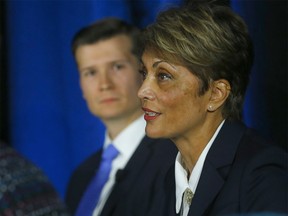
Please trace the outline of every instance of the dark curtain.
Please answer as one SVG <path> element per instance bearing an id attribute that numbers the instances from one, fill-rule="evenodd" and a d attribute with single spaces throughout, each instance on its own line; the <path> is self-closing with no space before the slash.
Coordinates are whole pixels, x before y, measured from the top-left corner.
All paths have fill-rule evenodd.
<path id="1" fill-rule="evenodd" d="M 7 118 L 8 112 L 8 107 L 7 82 L 6 57 L 5 52 L 6 54 L 5 39 L 4 35 L 5 29 L 5 21 L 4 23 L 5 17 L 5 3 L 4 1 L 0 1 L 0 139 L 4 142 L 8 143 L 9 141 L 8 128 L 8 116 Z"/>
<path id="2" fill-rule="evenodd" d="M 255 1 L 235 0 L 231 0 L 231 7 L 242 16 L 248 25 L 249 29 L 254 45 L 255 58 L 251 76 L 250 85 L 248 89 L 244 110 L 244 121 L 250 126 L 255 128 L 264 136 L 274 141 L 278 145 L 287 150 L 288 146 L 287 113 L 288 92 L 287 83 L 287 76 L 288 70 L 287 65 L 288 55 L 288 48 L 287 44 L 288 34 L 288 5 L 286 0 L 259 0 Z"/>

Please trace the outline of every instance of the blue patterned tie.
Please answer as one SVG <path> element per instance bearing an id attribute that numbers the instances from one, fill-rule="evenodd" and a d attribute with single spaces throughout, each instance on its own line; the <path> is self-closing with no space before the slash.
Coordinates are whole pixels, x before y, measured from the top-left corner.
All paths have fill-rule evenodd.
<path id="1" fill-rule="evenodd" d="M 97 172 L 95 176 L 91 181 L 84 194 L 84 195 L 81 200 L 76 213 L 75 215 L 78 216 L 90 216 L 92 215 L 94 210 L 97 205 L 102 189 L 109 177 L 110 172 L 111 170 L 111 166 L 113 159 L 117 156 L 118 152 L 116 148 L 111 144 L 104 150 L 104 151 L 102 155 L 101 163 Z"/>

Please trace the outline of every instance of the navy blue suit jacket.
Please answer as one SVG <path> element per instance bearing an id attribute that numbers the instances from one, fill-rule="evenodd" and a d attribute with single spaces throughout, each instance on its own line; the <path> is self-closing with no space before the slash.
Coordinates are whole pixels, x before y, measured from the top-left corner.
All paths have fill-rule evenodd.
<path id="1" fill-rule="evenodd" d="M 203 168 L 202 173 L 189 210 L 189 216 L 196 216 L 209 215 L 213 216 L 220 215 L 245 215 L 259 212 L 274 213 L 288 214 L 288 203 L 287 199 L 288 189 L 288 181 L 287 172 L 288 158 L 285 151 L 270 144 L 259 136 L 253 130 L 248 128 L 240 122 L 230 122 L 226 121 L 220 131 L 208 153 Z M 169 216 L 176 215 L 175 204 L 175 188 L 174 167 L 173 165 L 167 175 L 165 187 L 165 207 L 162 216 Z"/>
<path id="2" fill-rule="evenodd" d="M 123 170 L 119 170 L 116 176 L 116 182 L 108 199 L 101 213 L 101 216 L 153 216 L 159 215 L 159 211 L 164 208 L 159 208 L 163 199 L 164 193 L 161 189 L 168 170 L 175 161 L 177 149 L 171 141 L 163 139 L 151 139 L 145 136 L 133 155 L 128 162 L 126 166 Z M 87 159 L 76 169 L 72 176 L 68 185 L 66 196 L 66 204 L 74 215 L 82 196 L 86 188 L 97 171 L 100 162 L 102 150 L 97 152 Z"/>

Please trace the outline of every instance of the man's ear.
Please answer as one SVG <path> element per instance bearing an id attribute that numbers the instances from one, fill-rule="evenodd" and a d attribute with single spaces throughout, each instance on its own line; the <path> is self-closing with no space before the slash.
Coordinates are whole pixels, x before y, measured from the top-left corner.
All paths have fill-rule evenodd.
<path id="1" fill-rule="evenodd" d="M 211 112 L 215 111 L 216 110 L 224 104 L 230 93 L 231 89 L 230 83 L 228 81 L 224 79 L 220 79 L 220 80 L 213 81 L 211 85 L 211 94 L 208 105 L 207 110 Z"/>

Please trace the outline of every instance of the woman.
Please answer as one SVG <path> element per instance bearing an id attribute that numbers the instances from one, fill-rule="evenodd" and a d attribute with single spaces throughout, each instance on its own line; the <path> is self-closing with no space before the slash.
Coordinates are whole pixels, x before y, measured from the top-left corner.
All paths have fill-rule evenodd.
<path id="1" fill-rule="evenodd" d="M 240 121 L 245 92 L 248 84 L 250 71 L 253 60 L 253 53 L 252 44 L 245 24 L 242 19 L 227 7 L 202 2 L 181 8 L 172 8 L 160 13 L 155 23 L 148 27 L 143 34 L 143 48 L 141 53 L 143 65 L 143 83 L 138 93 L 142 101 L 142 105 L 145 115 L 147 135 L 154 138 L 170 138 L 176 145 L 179 151 L 172 171 L 168 174 L 166 184 L 167 190 L 165 216 L 178 214 L 183 215 L 216 215 L 265 212 L 269 213 L 287 213 L 287 155 L 281 150 L 270 144 L 256 134 L 253 130 L 248 128 Z"/>

